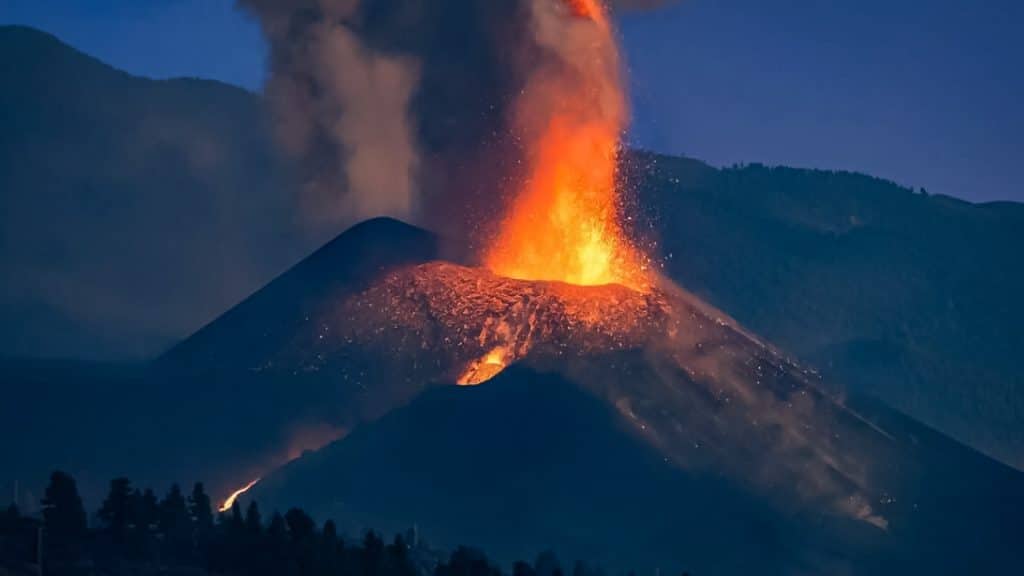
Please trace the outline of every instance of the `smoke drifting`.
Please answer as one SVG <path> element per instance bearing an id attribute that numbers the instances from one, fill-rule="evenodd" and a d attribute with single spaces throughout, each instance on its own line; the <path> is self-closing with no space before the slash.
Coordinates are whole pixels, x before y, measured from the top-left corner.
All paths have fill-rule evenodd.
<path id="1" fill-rule="evenodd" d="M 304 202 L 310 214 L 333 225 L 380 215 L 411 219 L 415 213 L 417 175 L 419 160 L 415 136 L 408 110 L 419 80 L 419 67 L 415 57 L 380 53 L 363 42 L 353 28 L 360 6 L 359 0 L 239 0 L 240 5 L 258 17 L 270 45 L 271 62 L 267 93 L 275 108 L 278 135 L 287 152 L 299 159 L 306 179 Z"/>
<path id="2" fill-rule="evenodd" d="M 524 89 L 538 95 L 537 79 L 557 79 L 563 85 L 580 76 L 616 78 L 616 74 L 595 74 L 586 67 L 618 65 L 617 56 L 598 42 L 598 55 L 579 43 L 593 40 L 593 26 L 570 24 L 556 13 L 562 8 L 560 0 L 438 0 L 428 3 L 409 0 L 238 0 L 239 5 L 258 18 L 270 45 L 270 73 L 266 91 L 274 106 L 279 137 L 286 151 L 299 161 L 306 184 L 303 199 L 311 215 L 332 228 L 374 215 L 390 215 L 429 226 L 448 235 L 467 237 L 476 247 L 490 242 L 489 230 L 480 231 L 480 222 L 493 222 L 503 211 L 509 195 L 521 189 L 531 136 L 521 102 Z M 618 125 L 625 122 L 625 101 L 617 102 L 610 87 L 586 86 L 595 90 L 600 104 Z M 646 0 L 618 0 L 610 3 L 614 10 L 650 9 L 668 2 Z"/>

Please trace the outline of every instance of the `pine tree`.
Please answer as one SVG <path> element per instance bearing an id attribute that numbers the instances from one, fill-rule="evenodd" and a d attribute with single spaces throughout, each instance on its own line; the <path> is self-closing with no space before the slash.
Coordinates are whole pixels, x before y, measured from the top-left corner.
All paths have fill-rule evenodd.
<path id="1" fill-rule="evenodd" d="M 57 471 L 52 474 L 42 502 L 45 531 L 45 540 L 49 557 L 58 562 L 73 562 L 78 560 L 84 539 L 87 533 L 87 522 L 86 515 L 74 478 L 63 472 Z"/>
<path id="2" fill-rule="evenodd" d="M 116 546 L 121 547 L 126 543 L 130 526 L 133 520 L 133 510 L 134 506 L 130 481 L 126 478 L 121 477 L 111 481 L 108 494 L 97 514 L 104 530 L 110 537 Z"/>
<path id="3" fill-rule="evenodd" d="M 384 557 L 384 549 L 383 540 L 375 533 L 371 530 L 365 534 L 361 552 L 360 567 L 364 576 L 379 576 L 382 572 L 382 568 Z"/>
<path id="4" fill-rule="evenodd" d="M 206 534 L 213 528 L 213 513 L 210 498 L 205 492 L 204 486 L 202 482 L 197 482 L 194 486 L 191 496 L 189 498 L 189 510 L 195 529 L 202 534 Z"/>
<path id="5" fill-rule="evenodd" d="M 391 576 L 415 576 L 415 569 L 410 559 L 409 552 L 409 547 L 402 535 L 398 533 L 390 546 L 385 549 L 387 572 Z"/>
<path id="6" fill-rule="evenodd" d="M 245 516 L 245 523 L 246 531 L 250 537 L 254 539 L 259 537 L 262 531 L 262 520 L 257 503 L 253 500 L 247 508 Z"/>
<path id="7" fill-rule="evenodd" d="M 522 561 L 516 561 L 513 566 L 512 576 L 535 576 L 535 572 L 533 568 L 529 563 Z"/>
<path id="8" fill-rule="evenodd" d="M 134 516 L 140 530 L 148 533 L 155 529 L 159 525 L 160 515 L 159 503 L 155 494 L 152 489 L 146 488 L 141 495 L 137 495 L 135 500 L 136 504 L 136 510 Z"/>
<path id="9" fill-rule="evenodd" d="M 160 531 L 163 535 L 167 546 L 170 560 L 184 561 L 190 558 L 192 549 L 192 522 L 187 508 L 185 499 L 178 484 L 174 484 L 168 493 L 160 504 L 159 521 Z"/>

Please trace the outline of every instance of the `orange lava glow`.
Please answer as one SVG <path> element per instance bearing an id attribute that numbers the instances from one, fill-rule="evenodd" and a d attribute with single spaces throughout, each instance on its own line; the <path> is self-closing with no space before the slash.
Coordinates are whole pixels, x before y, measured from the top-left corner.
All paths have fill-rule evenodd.
<path id="1" fill-rule="evenodd" d="M 621 225 L 619 196 L 616 184 L 617 154 L 627 118 L 617 45 L 603 5 L 597 0 L 565 0 L 569 12 L 544 10 L 535 2 L 535 24 L 540 44 L 561 61 L 560 65 L 536 71 L 517 103 L 516 125 L 527 152 L 528 174 L 509 206 L 495 238 L 485 256 L 485 264 L 497 274 L 517 279 L 559 281 L 580 285 L 620 284 L 638 290 L 647 287 L 644 256 L 632 244 Z"/>
<path id="2" fill-rule="evenodd" d="M 566 3 L 571 13 L 577 16 L 593 20 L 603 24 L 606 20 L 604 8 L 598 0 L 566 0 Z"/>
<path id="3" fill-rule="evenodd" d="M 465 371 L 456 383 L 460 386 L 473 386 L 481 384 L 493 378 L 503 371 L 509 363 L 509 353 L 505 347 L 500 346 L 485 354 L 483 357 L 471 362 Z"/>
<path id="4" fill-rule="evenodd" d="M 239 497 L 247 492 L 257 484 L 262 478 L 257 478 L 232 493 L 221 505 L 218 510 L 223 513 L 229 511 Z"/>

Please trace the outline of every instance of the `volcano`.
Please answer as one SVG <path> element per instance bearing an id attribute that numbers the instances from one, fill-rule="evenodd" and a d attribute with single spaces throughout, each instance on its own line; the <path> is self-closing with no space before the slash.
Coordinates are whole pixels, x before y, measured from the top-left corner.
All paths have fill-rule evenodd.
<path id="1" fill-rule="evenodd" d="M 643 292 L 615 285 L 587 286 L 507 278 L 468 264 L 450 242 L 394 220 L 378 219 L 356 226 L 161 358 L 150 370 L 164 390 L 201 389 L 202 404 L 180 403 L 154 425 L 181 432 L 159 457 L 171 477 L 205 477 L 223 496 L 260 478 L 243 497 L 282 507 L 299 504 L 348 526 L 402 528 L 417 523 L 441 544 L 469 543 L 501 551 L 505 558 L 550 546 L 584 556 L 595 550 L 624 550 L 607 561 L 616 566 L 712 566 L 711 541 L 734 542 L 752 555 L 713 572 L 742 573 L 769 541 L 779 567 L 839 566 L 857 573 L 880 573 L 910 566 L 923 548 L 942 550 L 934 566 L 1006 566 L 1019 553 L 1010 542 L 1020 530 L 1023 476 L 876 404 L 842 401 L 825 393 L 816 375 L 750 334 L 723 313 L 665 281 Z M 493 495 L 493 502 L 546 502 L 569 495 L 564 507 L 538 505 L 510 527 L 499 514 L 463 514 Z M 577 538 L 584 525 L 596 522 L 628 526 L 629 538 L 610 529 Z M 511 470 L 531 463 L 543 481 L 523 486 Z M 679 553 L 654 555 L 640 540 L 670 545 Z M 682 522 L 723 515 L 704 531 Z M 692 534 L 688 546 L 659 535 Z M 644 494 L 645 504 L 631 509 L 629 495 Z M 573 464 L 545 468 L 559 457 Z M 586 482 L 597 482 L 593 491 L 578 491 Z M 533 457 L 537 444 L 554 443 Z"/>

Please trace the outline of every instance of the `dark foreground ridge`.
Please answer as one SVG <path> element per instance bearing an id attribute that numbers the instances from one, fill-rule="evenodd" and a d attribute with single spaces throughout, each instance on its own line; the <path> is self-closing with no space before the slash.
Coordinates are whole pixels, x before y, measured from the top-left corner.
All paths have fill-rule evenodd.
<path id="1" fill-rule="evenodd" d="M 441 546 L 482 545 L 504 563 L 549 547 L 615 570 L 634 568 L 643 571 L 685 567 L 697 574 L 819 573 L 823 574 L 1004 573 L 1022 565 L 1024 555 L 1017 545 L 1024 509 L 1024 475 L 986 458 L 878 404 L 861 404 L 862 414 L 888 438 L 878 452 L 886 502 L 873 502 L 889 521 L 885 530 L 823 510 L 781 511 L 747 487 L 717 472 L 687 471 L 673 465 L 630 432 L 614 409 L 564 379 L 514 366 L 487 383 L 474 388 L 442 388 L 316 452 L 304 456 L 255 486 L 251 497 L 275 506 L 298 505 L 320 517 L 333 517 L 350 530 L 372 525 L 393 531 L 414 523 Z"/>

